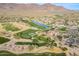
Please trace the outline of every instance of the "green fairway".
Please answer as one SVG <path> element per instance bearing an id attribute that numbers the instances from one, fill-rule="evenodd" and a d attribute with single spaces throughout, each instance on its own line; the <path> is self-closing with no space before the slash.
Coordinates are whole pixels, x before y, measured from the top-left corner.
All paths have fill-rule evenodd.
<path id="1" fill-rule="evenodd" d="M 16 31 L 20 30 L 20 29 L 14 26 L 10 23 L 3 23 L 2 25 L 5 30 L 10 31 Z"/>
<path id="2" fill-rule="evenodd" d="M 4 37 L 0 37 L 0 44 L 2 44 L 10 41 L 10 39 Z"/>
<path id="3" fill-rule="evenodd" d="M 34 33 L 38 30 L 29 29 L 21 32 L 16 33 L 15 36 L 21 38 L 28 39 L 33 38 L 31 37 L 36 34 Z"/>
<path id="4" fill-rule="evenodd" d="M 43 53 L 28 53 L 20 54 L 20 56 L 66 56 L 66 54 L 64 53 L 54 53 L 47 52 Z"/>
<path id="5" fill-rule="evenodd" d="M 29 53 L 17 54 L 7 51 L 3 50 L 0 51 L 0 56 L 66 56 L 66 54 L 64 53 L 52 53 L 48 52 L 40 53 Z"/>
<path id="6" fill-rule="evenodd" d="M 30 46 L 34 45 L 39 47 L 42 46 L 47 46 L 52 47 L 53 46 L 57 46 L 57 45 L 54 40 L 52 40 L 48 37 L 44 36 L 40 36 L 36 35 L 31 39 L 33 41 L 31 42 L 17 42 L 14 44 L 19 45 L 32 45 Z"/>
<path id="7" fill-rule="evenodd" d="M 23 22 L 28 23 L 30 26 L 35 27 L 39 29 L 46 30 L 44 29 L 48 29 L 44 26 L 41 26 L 31 21 L 25 20 L 23 20 Z"/>
<path id="8" fill-rule="evenodd" d="M 41 47 L 39 46 L 43 46 L 47 44 L 48 43 L 39 43 L 27 42 L 17 42 L 14 44 L 19 45 L 35 45 Z"/>

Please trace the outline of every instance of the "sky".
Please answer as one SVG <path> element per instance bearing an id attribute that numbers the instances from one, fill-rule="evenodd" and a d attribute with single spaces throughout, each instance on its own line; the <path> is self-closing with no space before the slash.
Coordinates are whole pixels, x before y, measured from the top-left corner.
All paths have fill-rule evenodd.
<path id="1" fill-rule="evenodd" d="M 79 3 L 54 3 L 54 5 L 61 6 L 62 6 L 68 9 L 73 10 L 79 10 Z"/>

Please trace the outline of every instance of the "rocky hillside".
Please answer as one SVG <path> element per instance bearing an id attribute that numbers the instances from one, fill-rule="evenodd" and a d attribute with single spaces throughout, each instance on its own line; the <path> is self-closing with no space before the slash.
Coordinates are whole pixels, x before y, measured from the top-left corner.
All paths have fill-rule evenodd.
<path id="1" fill-rule="evenodd" d="M 50 16 L 54 14 L 52 13 L 66 13 L 73 12 L 69 10 L 64 8 L 65 7 L 57 6 L 56 6 L 52 4 L 47 3 L 45 4 L 41 4 L 43 5 L 33 3 L 27 4 L 23 4 L 9 3 L 0 3 L 0 14 L 3 15 L 16 15 L 21 16 L 19 15 L 24 16 L 43 16 L 50 15 Z"/>

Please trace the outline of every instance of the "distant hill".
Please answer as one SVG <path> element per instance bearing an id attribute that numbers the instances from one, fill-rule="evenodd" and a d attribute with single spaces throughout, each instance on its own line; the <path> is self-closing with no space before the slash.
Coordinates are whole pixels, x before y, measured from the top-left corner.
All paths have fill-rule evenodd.
<path id="1" fill-rule="evenodd" d="M 35 4 L 35 3 L 20 4 L 20 3 L 0 3 L 0 15 L 18 15 L 18 16 L 42 16 L 42 15 L 47 15 L 50 16 L 53 15 L 53 11 L 55 13 L 55 12 L 60 12 L 60 13 L 67 13 L 67 12 L 70 12 L 71 10 L 69 10 L 61 6 L 55 6 L 56 5 L 50 4 L 50 3 L 46 3 L 41 5 L 40 4 Z M 55 11 L 55 12 L 54 11 Z"/>

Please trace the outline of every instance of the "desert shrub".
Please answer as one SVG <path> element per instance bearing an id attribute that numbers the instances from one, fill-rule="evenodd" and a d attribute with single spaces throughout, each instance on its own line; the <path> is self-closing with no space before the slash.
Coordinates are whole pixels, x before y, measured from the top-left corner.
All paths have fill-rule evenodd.
<path id="1" fill-rule="evenodd" d="M 67 51 L 68 49 L 65 47 L 61 47 L 61 48 L 63 51 Z"/>
<path id="2" fill-rule="evenodd" d="M 60 27 L 59 30 L 62 31 L 66 31 L 67 28 L 63 26 L 64 27 Z"/>

